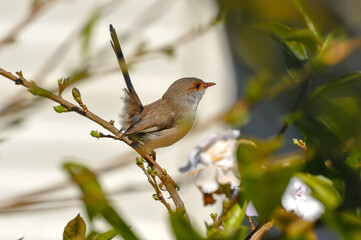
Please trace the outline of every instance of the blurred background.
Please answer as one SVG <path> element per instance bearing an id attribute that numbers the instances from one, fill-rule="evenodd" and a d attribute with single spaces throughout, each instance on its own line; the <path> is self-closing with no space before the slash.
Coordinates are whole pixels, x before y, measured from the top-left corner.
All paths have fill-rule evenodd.
<path id="1" fill-rule="evenodd" d="M 296 124 L 290 124 L 289 114 L 301 109 L 312 117 L 311 102 L 303 103 L 303 98 L 321 85 L 360 69 L 361 2 L 357 0 L 332 1 L 320 0 L 307 2 L 317 24 L 310 25 L 300 12 L 295 1 L 283 0 L 185 0 L 181 1 L 159 0 L 110 0 L 106 1 L 64 0 L 2 0 L 0 11 L 0 68 L 13 73 L 22 69 L 25 78 L 36 81 L 40 86 L 57 91 L 57 79 L 72 77 L 72 84 L 81 91 L 83 100 L 89 109 L 106 120 L 115 120 L 115 125 L 119 127 L 118 116 L 122 107 L 121 98 L 125 84 L 110 45 L 109 23 L 115 27 L 128 64 L 133 83 L 143 103 L 147 104 L 160 98 L 172 82 L 181 77 L 192 76 L 218 84 L 213 88 L 208 89 L 199 106 L 196 122 L 189 134 L 175 145 L 157 151 L 157 161 L 175 180 L 181 187 L 180 193 L 194 226 L 205 231 L 204 221 L 211 222 L 210 213 L 221 211 L 220 201 L 214 206 L 203 207 L 202 195 L 193 184 L 194 176 L 179 173 L 178 168 L 186 162 L 188 153 L 212 132 L 228 128 L 240 128 L 243 136 L 265 139 L 282 134 L 284 145 L 278 152 L 288 152 L 298 148 L 292 144 L 292 138 L 301 137 L 303 128 Z M 91 129 L 107 133 L 96 124 L 74 113 L 57 114 L 52 108 L 57 104 L 34 96 L 5 78 L 0 77 L 0 212 L 0 239 L 60 239 L 67 222 L 79 213 L 84 217 L 86 213 L 82 205 L 79 191 L 71 182 L 62 165 L 68 161 L 75 161 L 85 165 L 96 173 L 104 191 L 115 207 L 142 239 L 172 239 L 166 208 L 152 198 L 153 191 L 143 173 L 134 163 L 137 155 L 126 145 L 110 139 L 95 139 L 90 136 Z M 353 120 L 345 123 L 353 134 L 359 134 L 357 111 L 348 112 Z M 359 99 L 360 84 L 342 90 L 345 94 Z M 110 226 L 100 221 L 95 223 L 97 229 L 104 231 Z M 327 228 L 328 239 L 338 239 L 338 235 Z M 63 95 L 65 99 L 73 99 L 68 88 Z M 324 238 L 324 227 L 320 226 L 318 237 Z"/>
<path id="2" fill-rule="evenodd" d="M 125 84 L 110 44 L 109 23 L 114 26 L 118 34 L 129 68 L 133 83 L 143 103 L 147 104 L 159 99 L 174 80 L 187 76 L 194 76 L 204 80 L 217 83 L 217 87 L 208 90 L 200 104 L 196 123 L 192 131 L 177 144 L 157 151 L 157 160 L 181 186 L 180 192 L 187 207 L 202 229 L 204 220 L 209 220 L 209 210 L 203 209 L 202 196 L 193 184 L 193 177 L 179 173 L 178 168 L 186 162 L 188 153 L 212 131 L 223 128 L 221 123 L 217 123 L 217 118 L 230 107 L 236 98 L 236 86 L 232 62 L 223 27 L 219 25 L 215 26 L 218 10 L 216 3 L 207 1 L 170 1 L 166 0 L 144 1 L 87 1 L 39 1 L 45 3 L 39 11 L 31 14 L 33 1 L 2 1 L 0 13 L 0 39 L 4 39 L 16 25 L 29 15 L 36 14 L 33 18 L 22 23 L 23 28 L 8 42 L 0 45 L 0 67 L 13 73 L 22 69 L 25 78 L 35 80 L 40 86 L 56 90 L 58 78 L 78 78 L 74 85 L 81 91 L 83 100 L 90 110 L 107 120 L 115 119 L 115 125 L 120 128 L 118 120 L 122 105 L 121 98 Z M 139 235 L 144 239 L 171 239 L 166 209 L 152 198 L 153 191 L 142 171 L 135 164 L 136 153 L 123 143 L 108 139 L 95 139 L 90 136 L 91 129 L 106 132 L 94 123 L 76 114 L 58 114 L 52 109 L 55 103 L 34 97 L 23 88 L 14 86 L 11 82 L 1 77 L 1 102 L 0 188 L 1 193 L 0 239 L 60 239 L 66 223 L 80 212 L 82 216 L 87 216 L 79 198 L 78 188 L 70 183 L 68 175 L 62 166 L 67 161 L 78 161 L 98 173 L 99 181 L 119 212 Z M 72 100 L 70 88 L 64 91 L 64 98 Z M 99 220 L 99 229 L 105 229 L 104 223 Z"/>

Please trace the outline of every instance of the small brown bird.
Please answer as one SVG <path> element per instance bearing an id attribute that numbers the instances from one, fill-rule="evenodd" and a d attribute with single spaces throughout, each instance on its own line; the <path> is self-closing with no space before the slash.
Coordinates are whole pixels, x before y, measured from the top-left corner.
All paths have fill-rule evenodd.
<path id="1" fill-rule="evenodd" d="M 174 82 L 160 99 L 150 104 L 143 106 L 131 82 L 123 54 L 120 47 L 114 28 L 110 24 L 110 30 L 112 39 L 111 44 L 116 55 L 124 77 L 127 87 L 124 91 L 125 92 L 124 101 L 124 107 L 121 116 L 121 120 L 123 135 L 128 136 L 131 140 L 139 145 L 144 153 L 151 153 L 152 156 L 155 157 L 154 149 L 169 146 L 176 142 L 185 136 L 192 127 L 196 114 L 197 107 L 206 89 L 216 84 L 211 82 L 207 83 L 197 78 L 192 77 L 179 79 Z"/>

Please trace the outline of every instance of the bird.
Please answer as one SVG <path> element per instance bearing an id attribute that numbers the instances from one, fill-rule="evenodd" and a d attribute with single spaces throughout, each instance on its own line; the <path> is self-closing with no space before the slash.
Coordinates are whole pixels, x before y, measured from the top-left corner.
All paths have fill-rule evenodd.
<path id="1" fill-rule="evenodd" d="M 121 48 L 114 28 L 110 24 L 111 43 L 124 77 L 127 88 L 124 88 L 124 106 L 120 115 L 122 129 L 121 127 L 122 136 L 126 136 L 136 144 L 139 149 L 144 153 L 149 154 L 155 159 L 155 149 L 169 146 L 180 140 L 188 133 L 192 126 L 196 116 L 197 107 L 207 88 L 216 85 L 212 82 L 207 82 L 195 77 L 189 77 L 181 78 L 172 83 L 160 99 L 147 105 L 143 106 L 132 84 Z"/>

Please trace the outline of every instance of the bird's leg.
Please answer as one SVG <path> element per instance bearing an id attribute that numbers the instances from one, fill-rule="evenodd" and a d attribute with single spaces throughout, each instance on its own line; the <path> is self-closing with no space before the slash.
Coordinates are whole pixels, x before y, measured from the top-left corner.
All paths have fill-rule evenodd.
<path id="1" fill-rule="evenodd" d="M 156 161 L 156 152 L 152 150 L 149 154 L 148 152 L 148 154 L 154 161 Z M 145 159 L 148 164 L 148 166 L 150 166 L 153 170 L 155 166 L 151 161 L 150 161 L 146 158 Z"/>
<path id="2" fill-rule="evenodd" d="M 153 159 L 154 160 L 156 160 L 156 153 L 153 149 L 149 154 Z"/>
<path id="3" fill-rule="evenodd" d="M 156 155 L 155 151 L 152 150 L 149 154 L 148 152 L 148 154 L 154 161 L 156 161 Z M 148 166 L 149 166 L 153 169 L 155 166 L 153 163 L 146 158 L 145 159 L 148 164 Z"/>

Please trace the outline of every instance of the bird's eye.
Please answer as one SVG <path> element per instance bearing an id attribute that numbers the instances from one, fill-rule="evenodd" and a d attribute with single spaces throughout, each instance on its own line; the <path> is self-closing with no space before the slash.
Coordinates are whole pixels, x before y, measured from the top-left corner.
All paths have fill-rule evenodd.
<path id="1" fill-rule="evenodd" d="M 200 88 L 200 83 L 197 83 L 195 86 L 195 87 L 198 91 Z"/>

